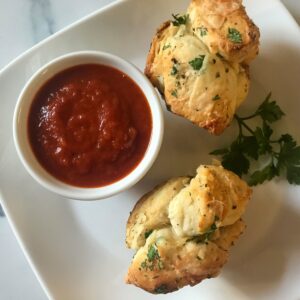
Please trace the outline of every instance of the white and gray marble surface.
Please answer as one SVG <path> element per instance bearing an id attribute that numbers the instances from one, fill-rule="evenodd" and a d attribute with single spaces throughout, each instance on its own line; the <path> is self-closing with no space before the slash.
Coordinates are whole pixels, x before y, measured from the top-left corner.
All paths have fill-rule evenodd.
<path id="1" fill-rule="evenodd" d="M 17 56 L 38 42 L 69 24 L 115 0 L 8 0 L 0 0 L 0 69 Z M 47 299 L 45 295 L 29 266 L 14 237 L 6 218 L 2 217 L 0 220 L 0 300 L 40 300 Z M 300 0 L 283 0 L 283 1 L 300 25 Z M 142 1 L 152 1 L 150 0 L 139 0 Z"/>

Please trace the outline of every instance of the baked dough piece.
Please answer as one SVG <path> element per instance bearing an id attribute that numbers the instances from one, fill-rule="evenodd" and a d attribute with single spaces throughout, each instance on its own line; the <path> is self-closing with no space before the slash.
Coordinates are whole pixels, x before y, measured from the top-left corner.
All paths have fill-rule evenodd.
<path id="1" fill-rule="evenodd" d="M 214 223 L 218 227 L 227 226 L 236 222 L 244 213 L 247 204 L 251 194 L 251 190 L 246 183 L 233 173 L 225 169 L 221 166 L 199 166 L 196 177 L 192 179 L 189 185 L 181 190 L 171 201 L 169 205 L 169 218 L 176 234 L 180 236 L 192 236 L 205 233 Z"/>
<path id="2" fill-rule="evenodd" d="M 193 0 L 188 8 L 187 13 L 191 21 L 192 28 L 197 36 L 208 48 L 211 53 L 219 53 L 227 60 L 231 62 L 248 63 L 255 58 L 258 53 L 259 41 L 259 30 L 248 16 L 242 4 L 242 0 Z M 205 30 L 207 34 L 202 34 Z"/>
<path id="3" fill-rule="evenodd" d="M 245 224 L 240 218 L 243 213 L 251 192 L 247 185 L 235 175 L 229 171 L 224 170 L 222 166 L 200 166 L 196 177 L 192 180 L 188 177 L 174 178 L 159 186 L 141 198 L 134 208 L 128 220 L 126 234 L 126 242 L 128 247 L 137 250 L 127 274 L 126 281 L 152 293 L 166 293 L 174 291 L 186 285 L 195 285 L 204 279 L 217 276 L 228 259 L 228 250 L 243 232 L 245 228 Z M 205 218 L 206 223 L 201 232 L 197 226 L 195 231 L 193 226 L 187 226 L 188 230 L 183 230 L 185 222 L 193 224 L 190 219 L 202 220 L 203 216 L 197 205 L 191 206 L 189 193 L 193 193 L 193 197 L 199 202 L 203 202 L 204 208 L 209 202 L 211 206 L 207 213 L 212 215 L 209 222 Z M 180 213 L 184 217 L 179 223 L 181 230 L 174 226 L 174 221 Z M 179 208 L 170 219 L 171 204 Z M 206 192 L 202 191 L 202 185 L 207 188 Z M 205 193 L 210 193 L 209 198 Z M 233 209 L 234 204 L 237 208 Z"/>
<path id="4" fill-rule="evenodd" d="M 151 293 L 168 293 L 179 289 L 187 285 L 193 286 L 205 279 L 212 278 L 217 276 L 228 259 L 228 250 L 233 243 L 243 232 L 246 226 L 243 221 L 238 221 L 232 225 L 224 228 L 217 239 L 213 241 L 199 242 L 197 238 L 193 239 L 185 237 L 178 237 L 174 232 L 170 226 L 163 229 L 153 231 L 147 240 L 145 245 L 138 250 L 128 271 L 126 282 L 138 286 Z"/>
<path id="5" fill-rule="evenodd" d="M 171 179 L 164 183 L 156 187 L 156 188 L 145 195 L 138 201 L 130 215 L 127 223 L 126 234 L 126 243 L 128 248 L 137 249 L 144 245 L 146 240 L 145 236 L 147 236 L 151 230 L 158 229 L 170 224 L 170 221 L 168 217 L 168 206 L 173 197 L 183 188 L 189 183 L 190 179 L 189 177 L 179 177 Z"/>
<path id="6" fill-rule="evenodd" d="M 163 24 L 157 32 L 153 40 L 146 64 L 145 73 L 152 82 L 164 96 L 167 106 L 174 113 L 184 117 L 201 127 L 205 128 L 213 134 L 221 134 L 230 123 L 236 110 L 246 97 L 249 89 L 249 71 L 248 62 L 255 57 L 258 51 L 259 37 L 259 31 L 246 14 L 244 8 L 238 0 L 193 0 L 188 9 L 188 17 L 185 23 L 176 26 L 170 21 Z"/>

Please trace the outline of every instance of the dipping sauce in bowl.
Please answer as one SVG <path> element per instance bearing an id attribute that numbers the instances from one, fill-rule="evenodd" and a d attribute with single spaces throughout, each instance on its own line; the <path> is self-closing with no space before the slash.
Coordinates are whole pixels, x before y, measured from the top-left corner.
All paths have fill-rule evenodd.
<path id="1" fill-rule="evenodd" d="M 131 78 L 124 73 L 112 67 L 98 64 L 82 64 L 62 71 L 52 77 L 43 85 L 34 97 L 28 114 L 28 135 L 30 144 L 34 154 L 41 165 L 54 177 L 72 186 L 93 188 L 111 184 L 121 179 L 130 173 L 139 163 L 143 158 L 150 142 L 152 130 L 152 120 L 151 111 L 147 100 L 142 90 Z"/>
<path id="2" fill-rule="evenodd" d="M 159 95 L 145 75 L 131 63 L 113 54 L 97 51 L 80 51 L 65 54 L 40 67 L 30 78 L 19 95 L 13 116 L 13 137 L 16 150 L 21 162 L 30 175 L 44 188 L 64 198 L 82 200 L 96 200 L 105 199 L 129 189 L 144 177 L 155 161 L 159 153 L 164 133 L 164 116 Z"/>

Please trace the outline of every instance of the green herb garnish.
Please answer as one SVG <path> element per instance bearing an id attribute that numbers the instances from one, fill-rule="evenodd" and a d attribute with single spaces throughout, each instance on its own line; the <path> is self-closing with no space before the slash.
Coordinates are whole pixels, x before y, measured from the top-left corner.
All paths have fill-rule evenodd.
<path id="1" fill-rule="evenodd" d="M 147 262 L 147 260 L 146 260 L 142 262 L 140 266 L 142 269 L 146 269 L 146 271 L 148 267 Z"/>
<path id="2" fill-rule="evenodd" d="M 205 241 L 206 241 L 210 240 L 217 229 L 217 227 L 215 223 L 213 223 L 209 229 L 208 229 L 204 235 Z"/>
<path id="3" fill-rule="evenodd" d="M 218 94 L 216 95 L 211 99 L 214 101 L 220 100 L 221 99 L 219 95 Z"/>
<path id="4" fill-rule="evenodd" d="M 189 63 L 192 67 L 193 69 L 197 71 L 201 69 L 202 67 L 205 56 L 206 55 L 199 55 L 201 56 L 197 57 L 189 62 Z"/>
<path id="5" fill-rule="evenodd" d="M 160 258 L 158 261 L 158 269 L 161 270 L 164 268 L 163 262 L 162 262 Z"/>
<path id="6" fill-rule="evenodd" d="M 151 245 L 150 246 L 148 250 L 147 256 L 149 261 L 151 262 L 155 260 L 157 257 L 159 260 L 160 255 L 159 257 L 158 249 L 153 244 Z"/>
<path id="7" fill-rule="evenodd" d="M 187 242 L 192 241 L 198 244 L 201 243 L 205 243 L 209 241 L 212 237 L 216 230 L 218 229 L 215 223 L 213 223 L 207 231 L 203 234 L 195 236 L 190 239 L 187 240 Z"/>
<path id="8" fill-rule="evenodd" d="M 175 76 L 178 72 L 177 66 L 174 64 L 171 70 L 170 75 Z"/>
<path id="9" fill-rule="evenodd" d="M 178 95 L 177 90 L 173 90 L 171 93 L 172 96 L 178 98 Z"/>
<path id="10" fill-rule="evenodd" d="M 171 44 L 165 44 L 162 49 L 163 51 L 171 47 Z"/>
<path id="11" fill-rule="evenodd" d="M 235 114 L 235 119 L 238 123 L 239 133 L 237 137 L 228 148 L 219 149 L 210 153 L 213 155 L 220 155 L 222 159 L 222 165 L 227 169 L 231 170 L 240 176 L 248 174 L 251 160 L 259 160 L 263 157 L 267 162 L 264 167 L 255 171 L 249 175 L 248 180 L 249 185 L 254 186 L 284 174 L 289 183 L 300 185 L 300 149 L 293 137 L 289 134 L 284 134 L 278 139 L 273 139 L 273 130 L 270 125 L 279 120 L 285 115 L 276 102 L 271 100 L 271 92 L 254 113 L 246 117 L 241 117 Z M 251 128 L 247 121 L 254 118 L 259 118 L 262 125 L 255 128 Z"/>
<path id="12" fill-rule="evenodd" d="M 241 33 L 236 29 L 234 28 L 228 28 L 228 32 L 227 37 L 231 42 L 240 44 L 241 43 L 243 42 Z"/>
<path id="13" fill-rule="evenodd" d="M 187 23 L 189 16 L 187 15 L 172 14 L 172 16 L 174 19 L 174 21 L 171 21 L 174 26 L 186 25 L 185 24 Z"/>
<path id="14" fill-rule="evenodd" d="M 220 53 L 216 53 L 216 56 L 220 58 L 220 59 L 224 59 L 224 58 Z"/>
<path id="15" fill-rule="evenodd" d="M 154 271 L 155 267 L 160 270 L 163 269 L 163 263 L 161 260 L 157 246 L 155 244 L 151 244 L 148 248 L 147 257 L 141 264 L 140 267 L 146 270 Z"/>
<path id="16" fill-rule="evenodd" d="M 198 28 L 200 32 L 200 36 L 202 37 L 206 35 L 207 35 L 208 29 L 206 27 L 202 26 Z"/>
<path id="17" fill-rule="evenodd" d="M 152 234 L 153 230 L 149 230 L 145 232 L 144 235 L 145 239 L 146 239 Z"/>
<path id="18" fill-rule="evenodd" d="M 155 288 L 154 293 L 157 294 L 164 294 L 168 293 L 168 289 L 167 285 L 163 285 L 165 284 L 158 286 L 160 287 Z"/>

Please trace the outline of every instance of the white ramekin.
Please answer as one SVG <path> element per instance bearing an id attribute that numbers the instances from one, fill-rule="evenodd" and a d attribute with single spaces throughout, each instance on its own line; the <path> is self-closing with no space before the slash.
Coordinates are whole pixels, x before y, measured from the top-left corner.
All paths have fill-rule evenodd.
<path id="1" fill-rule="evenodd" d="M 131 187 L 135 184 L 145 175 L 152 165 L 156 158 L 160 149 L 164 128 L 163 114 L 158 94 L 144 74 L 133 65 L 125 60 L 116 56 L 107 53 L 92 51 L 83 51 L 68 54 L 55 59 L 44 66 L 32 76 L 23 89 L 18 99 L 14 113 L 13 124 L 13 134 L 15 146 L 18 154 L 25 168 L 34 179 L 47 189 L 64 197 L 73 199 L 86 200 L 94 200 L 106 198 L 121 192 Z M 147 98 L 151 110 L 152 118 L 152 132 L 148 148 L 142 160 L 133 171 L 123 178 L 116 182 L 106 186 L 95 188 L 81 188 L 67 184 L 57 179 L 47 172 L 40 164 L 33 153 L 28 137 L 28 114 L 34 97 L 43 84 L 56 74 L 70 67 L 83 64 L 99 64 L 111 66 L 123 72 L 133 79 L 142 90 Z"/>

